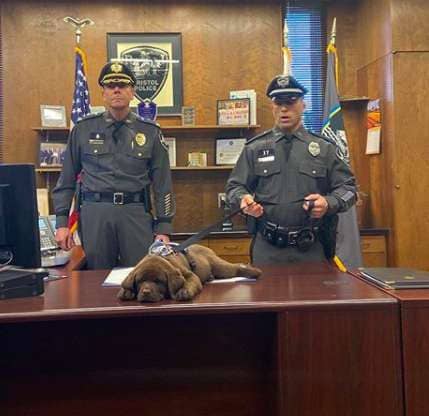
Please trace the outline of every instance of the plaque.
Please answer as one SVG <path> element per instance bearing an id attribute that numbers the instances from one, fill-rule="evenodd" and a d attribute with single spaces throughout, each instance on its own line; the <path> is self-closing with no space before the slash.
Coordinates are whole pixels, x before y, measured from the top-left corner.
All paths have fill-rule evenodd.
<path id="1" fill-rule="evenodd" d="M 191 167 L 206 167 L 207 165 L 207 153 L 197 152 L 190 152 L 192 153 L 188 153 L 188 166 Z"/>
<path id="2" fill-rule="evenodd" d="M 41 121 L 42 127 L 55 127 L 66 128 L 67 126 L 66 119 L 65 106 L 45 105 L 40 105 L 41 117 Z"/>
<path id="3" fill-rule="evenodd" d="M 195 107 L 191 107 L 187 106 L 188 107 L 182 107 L 182 125 L 185 126 L 194 126 L 195 124 Z"/>
<path id="4" fill-rule="evenodd" d="M 228 125 L 239 126 L 244 125 L 248 126 L 250 123 L 250 98 L 243 98 L 239 99 L 235 99 L 217 100 L 217 125 Z"/>
<path id="5" fill-rule="evenodd" d="M 246 142 L 246 138 L 220 138 L 216 139 L 215 160 L 215 165 L 235 165 L 242 150 Z"/>
<path id="6" fill-rule="evenodd" d="M 145 99 L 145 100 L 138 104 L 138 113 L 144 120 L 155 121 L 157 116 L 157 104 L 152 101 L 148 99 Z"/>

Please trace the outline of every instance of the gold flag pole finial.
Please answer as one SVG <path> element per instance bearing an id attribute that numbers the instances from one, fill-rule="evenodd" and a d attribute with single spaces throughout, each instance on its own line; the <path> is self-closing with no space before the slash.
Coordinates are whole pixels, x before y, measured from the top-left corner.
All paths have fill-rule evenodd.
<path id="1" fill-rule="evenodd" d="M 288 36 L 289 32 L 287 22 L 285 18 L 284 20 L 283 35 L 283 48 L 282 46 L 283 54 L 283 74 L 287 76 L 290 75 L 291 71 L 291 52 L 289 48 L 288 41 Z"/>
<path id="2" fill-rule="evenodd" d="M 337 52 L 336 45 L 336 17 L 334 17 L 332 27 L 329 44 L 328 43 L 327 51 L 328 55 L 330 53 L 333 55 L 334 59 L 335 79 L 337 90 L 339 89 L 339 69 Z"/>
<path id="3" fill-rule="evenodd" d="M 75 27 L 76 43 L 78 45 L 79 45 L 82 32 L 81 29 L 82 28 L 87 25 L 93 25 L 94 23 L 91 19 L 87 18 L 81 19 L 68 16 L 63 19 L 64 22 L 69 23 L 73 26 Z"/>

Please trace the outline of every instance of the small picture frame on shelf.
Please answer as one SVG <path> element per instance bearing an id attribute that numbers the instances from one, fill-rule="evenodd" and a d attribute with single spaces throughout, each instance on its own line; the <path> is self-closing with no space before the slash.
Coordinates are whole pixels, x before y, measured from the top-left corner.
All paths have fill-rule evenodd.
<path id="1" fill-rule="evenodd" d="M 50 142 L 41 142 L 40 144 L 39 159 L 39 163 L 40 167 L 62 167 L 64 160 L 66 147 L 66 143 Z"/>
<path id="2" fill-rule="evenodd" d="M 220 126 L 250 126 L 250 98 L 241 98 L 239 99 L 229 99 L 217 100 L 217 124 Z"/>
<path id="3" fill-rule="evenodd" d="M 42 127 L 53 127 L 66 128 L 67 126 L 65 107 L 64 106 L 50 105 L 40 105 L 41 117 L 41 123 Z"/>
<path id="4" fill-rule="evenodd" d="M 201 152 L 190 152 L 192 153 L 188 153 L 188 166 L 191 167 L 206 167 L 207 165 L 207 153 Z"/>
<path id="5" fill-rule="evenodd" d="M 168 153 L 169 157 L 170 167 L 175 167 L 176 165 L 176 138 L 174 137 L 164 137 L 164 142 L 168 148 Z"/>
<path id="6" fill-rule="evenodd" d="M 243 149 L 246 142 L 246 138 L 217 138 L 215 144 L 215 165 L 235 165 Z"/>
<path id="7" fill-rule="evenodd" d="M 182 125 L 185 126 L 194 126 L 195 124 L 195 107 L 189 106 L 186 106 L 182 107 Z"/>

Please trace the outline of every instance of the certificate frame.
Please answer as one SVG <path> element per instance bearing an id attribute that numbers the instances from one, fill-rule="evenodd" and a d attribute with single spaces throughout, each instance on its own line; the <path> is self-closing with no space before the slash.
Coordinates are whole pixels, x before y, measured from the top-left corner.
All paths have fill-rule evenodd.
<path id="1" fill-rule="evenodd" d="M 242 137 L 237 138 L 217 138 L 215 141 L 215 165 L 235 165 L 242 151 L 247 139 Z"/>
<path id="2" fill-rule="evenodd" d="M 67 126 L 66 113 L 65 106 L 57 105 L 45 105 L 40 105 L 41 119 L 41 123 L 42 127 L 53 127 L 66 128 Z"/>
<path id="3" fill-rule="evenodd" d="M 227 99 L 217 100 L 217 124 L 220 126 L 228 125 L 239 126 L 250 126 L 250 98 L 238 98 L 236 99 Z"/>
<path id="4" fill-rule="evenodd" d="M 169 158 L 170 166 L 171 167 L 175 167 L 177 166 L 176 155 L 176 138 L 174 137 L 164 137 L 163 140 L 166 145 L 167 145 Z"/>
<path id="5" fill-rule="evenodd" d="M 153 101 L 157 105 L 158 115 L 171 116 L 181 115 L 181 111 L 183 103 L 182 58 L 182 46 L 181 33 L 107 33 L 107 56 L 109 61 L 115 60 L 127 64 L 133 71 L 137 80 L 135 98 L 131 103 L 131 107 L 136 107 L 141 102 L 147 99 Z"/>

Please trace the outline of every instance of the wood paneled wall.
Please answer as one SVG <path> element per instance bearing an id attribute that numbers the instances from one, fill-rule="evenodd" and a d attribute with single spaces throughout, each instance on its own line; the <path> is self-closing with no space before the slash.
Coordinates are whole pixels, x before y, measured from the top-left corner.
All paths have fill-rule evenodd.
<path id="1" fill-rule="evenodd" d="M 426 0 L 362 0 L 358 2 L 346 1 L 335 1 L 330 3 L 329 16 L 338 15 L 345 23 L 338 22 L 337 42 L 340 55 L 341 73 L 347 73 L 342 82 L 342 95 L 353 94 L 356 85 L 356 94 L 381 99 L 382 125 L 382 154 L 369 156 L 364 153 L 366 139 L 365 135 L 352 134 L 352 152 L 358 151 L 355 168 L 362 189 L 368 196 L 366 211 L 363 218 L 368 226 L 390 228 L 389 255 L 389 264 L 393 266 L 410 266 L 429 270 L 429 259 L 427 255 L 429 244 L 428 198 L 426 190 L 429 186 L 428 164 L 426 155 L 429 149 L 429 134 L 426 127 L 429 114 L 427 107 L 429 85 L 429 19 L 429 7 Z M 346 125 L 356 126 L 358 122 L 351 116 L 358 110 L 345 107 Z M 350 30 L 343 37 L 343 30 Z"/>
<path id="2" fill-rule="evenodd" d="M 282 29 L 281 0 L 243 0 L 239 2 L 230 0 L 167 0 L 81 1 L 57 1 L 5 0 L 1 3 L 4 62 L 5 124 L 4 134 L 6 143 L 4 162 L 37 162 L 39 138 L 31 128 L 40 125 L 40 104 L 64 105 L 69 115 L 71 104 L 74 79 L 74 29 L 62 20 L 65 16 L 90 17 L 96 25 L 84 28 L 81 44 L 88 56 L 89 71 L 88 76 L 92 105 L 103 105 L 97 81 L 99 70 L 106 61 L 106 32 L 182 32 L 184 105 L 195 106 L 197 125 L 216 125 L 216 99 L 227 98 L 230 90 L 251 88 L 256 90 L 258 103 L 258 122 L 263 130 L 272 127 L 272 116 L 265 90 L 268 82 L 282 70 L 281 35 Z M 179 209 L 175 225 L 176 231 L 194 231 L 219 219 L 222 212 L 217 208 L 217 193 L 222 192 L 229 172 L 173 172 Z M 180 125 L 179 117 L 159 117 L 158 121 L 165 125 Z M 201 137 L 203 143 L 210 139 Z"/>

